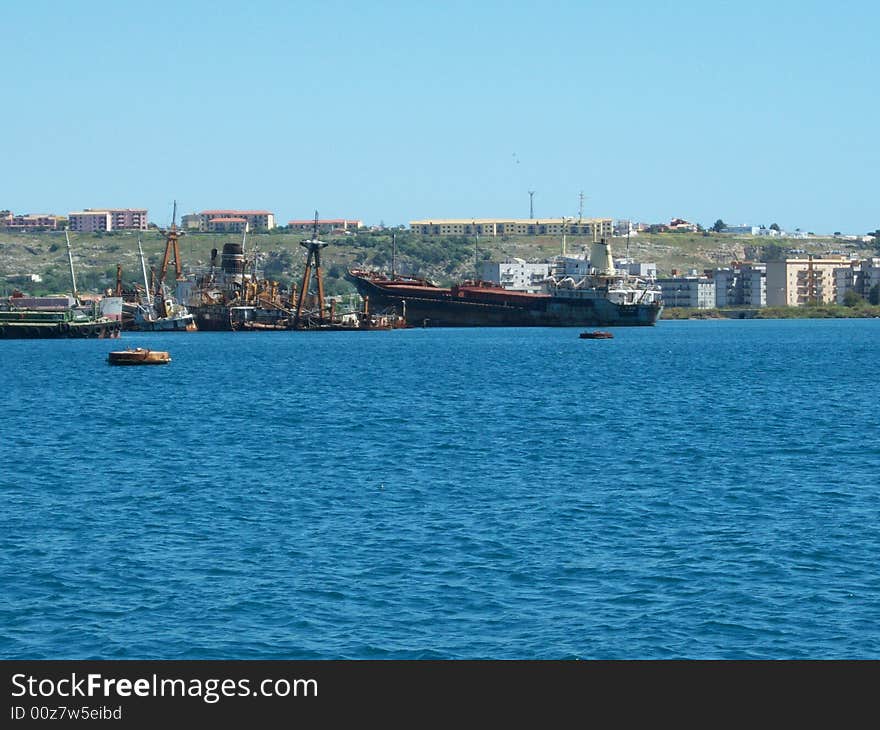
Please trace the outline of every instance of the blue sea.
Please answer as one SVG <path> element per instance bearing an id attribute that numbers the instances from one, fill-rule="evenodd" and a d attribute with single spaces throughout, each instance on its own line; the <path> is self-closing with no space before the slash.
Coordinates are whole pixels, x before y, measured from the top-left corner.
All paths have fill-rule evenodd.
<path id="1" fill-rule="evenodd" d="M 880 451 L 877 390 L 880 320 L 662 321 L 654 328 L 615 329 L 613 340 L 580 340 L 577 329 L 461 329 L 347 333 L 126 333 L 117 341 L 0 341 L 3 420 L 0 447 L 0 658 L 11 659 L 790 659 L 880 659 Z M 129 346 L 169 350 L 174 361 L 165 367 L 119 368 L 106 365 L 107 352 Z"/>

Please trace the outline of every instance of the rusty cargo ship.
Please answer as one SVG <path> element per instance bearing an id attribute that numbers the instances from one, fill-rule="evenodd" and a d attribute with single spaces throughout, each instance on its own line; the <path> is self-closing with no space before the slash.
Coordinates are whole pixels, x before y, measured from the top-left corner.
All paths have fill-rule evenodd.
<path id="1" fill-rule="evenodd" d="M 603 241 L 592 244 L 590 274 L 579 277 L 549 277 L 544 283 L 544 291 L 536 293 L 509 290 L 491 282 L 471 281 L 449 287 L 441 287 L 423 278 L 391 276 L 352 268 L 347 275 L 360 294 L 376 306 L 393 307 L 413 326 L 439 327 L 532 326 L 650 326 L 655 324 L 663 308 L 659 289 L 650 283 L 614 270 L 608 245 Z"/>

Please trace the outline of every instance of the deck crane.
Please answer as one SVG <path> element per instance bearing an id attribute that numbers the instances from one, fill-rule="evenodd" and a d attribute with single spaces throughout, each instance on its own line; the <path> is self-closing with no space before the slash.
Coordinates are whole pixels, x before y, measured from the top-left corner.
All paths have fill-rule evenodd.
<path id="1" fill-rule="evenodd" d="M 176 280 L 180 282 L 183 278 L 178 242 L 180 235 L 176 226 L 176 214 L 177 204 L 174 200 L 172 223 L 170 229 L 165 232 L 166 238 L 166 245 L 161 268 L 157 277 L 154 296 L 157 313 L 159 317 L 166 317 L 171 314 L 168 310 L 168 305 L 166 301 L 164 285 L 173 248 L 173 254 L 175 266 Z"/>

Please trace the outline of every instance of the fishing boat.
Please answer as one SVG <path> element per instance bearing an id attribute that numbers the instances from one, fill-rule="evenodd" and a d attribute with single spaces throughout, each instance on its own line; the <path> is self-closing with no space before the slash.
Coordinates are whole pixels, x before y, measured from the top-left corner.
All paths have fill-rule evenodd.
<path id="1" fill-rule="evenodd" d="M 171 362 L 170 352 L 153 350 L 141 348 L 128 348 L 127 350 L 110 352 L 108 356 L 108 363 L 112 365 L 151 365 L 166 364 Z"/>
<path id="2" fill-rule="evenodd" d="M 602 331 L 597 330 L 593 331 L 588 331 L 580 333 L 579 338 L 584 339 L 609 339 L 614 337 L 613 333 L 606 331 Z"/>

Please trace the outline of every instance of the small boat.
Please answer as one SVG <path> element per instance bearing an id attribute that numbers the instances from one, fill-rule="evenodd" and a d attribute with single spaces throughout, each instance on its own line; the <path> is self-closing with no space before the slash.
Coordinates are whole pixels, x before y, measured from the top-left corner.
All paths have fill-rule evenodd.
<path id="1" fill-rule="evenodd" d="M 580 333 L 579 337 L 582 339 L 606 339 L 613 338 L 613 333 L 606 331 L 601 331 L 598 330 L 594 331 L 588 331 Z"/>
<path id="2" fill-rule="evenodd" d="M 112 365 L 148 365 L 165 364 L 171 362 L 170 354 L 166 351 L 157 351 L 141 348 L 129 349 L 122 351 L 117 351 L 109 353 L 108 358 L 108 363 Z"/>

